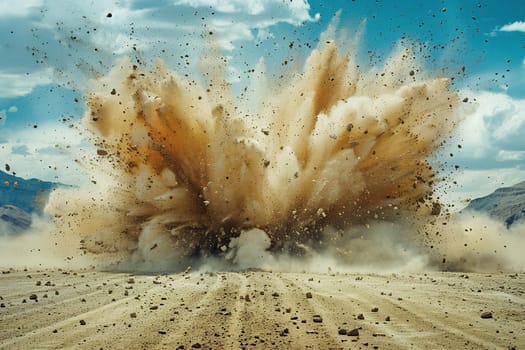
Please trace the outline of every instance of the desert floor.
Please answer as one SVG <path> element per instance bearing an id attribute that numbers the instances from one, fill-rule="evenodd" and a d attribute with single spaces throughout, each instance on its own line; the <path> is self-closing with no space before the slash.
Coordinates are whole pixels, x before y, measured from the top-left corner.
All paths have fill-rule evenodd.
<path id="1" fill-rule="evenodd" d="M 433 272 L 417 274 L 325 274 L 265 272 L 185 273 L 161 275 L 144 275 L 88 271 L 44 270 L 3 270 L 0 279 L 0 348 L 13 349 L 125 349 L 238 349 L 242 348 L 317 349 L 525 349 L 525 274 L 485 274 Z"/>

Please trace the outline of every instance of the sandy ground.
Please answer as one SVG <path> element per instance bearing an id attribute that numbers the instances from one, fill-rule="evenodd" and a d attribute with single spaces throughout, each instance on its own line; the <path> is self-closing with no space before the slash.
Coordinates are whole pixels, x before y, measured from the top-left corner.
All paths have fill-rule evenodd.
<path id="1" fill-rule="evenodd" d="M 190 349 L 194 348 L 231 349 L 253 348 L 300 349 L 525 349 L 525 274 L 430 273 L 426 274 L 327 274 L 262 272 L 224 273 L 185 273 L 162 275 L 137 275 L 91 271 L 29 270 L 4 270 L 0 276 L 0 348 L 13 349 Z"/>

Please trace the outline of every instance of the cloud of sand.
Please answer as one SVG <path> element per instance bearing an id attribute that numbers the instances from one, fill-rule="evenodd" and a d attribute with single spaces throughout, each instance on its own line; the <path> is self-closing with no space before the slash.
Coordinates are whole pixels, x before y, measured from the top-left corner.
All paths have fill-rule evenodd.
<path id="1" fill-rule="evenodd" d="M 201 81 L 182 78 L 159 62 L 153 67 L 133 65 L 128 59 L 119 60 L 108 75 L 92 80 L 86 99 L 88 110 L 83 119 L 84 126 L 91 132 L 96 151 L 87 167 L 94 182 L 88 186 L 57 189 L 51 195 L 46 211 L 54 222 L 53 226 L 23 237 L 4 245 L 2 250 L 25 251 L 31 245 L 58 256 L 80 255 L 75 261 L 87 261 L 117 268 L 154 271 L 180 269 L 192 263 L 213 267 L 324 271 L 328 269 L 391 270 L 413 271 L 428 268 L 478 270 L 523 268 L 513 255 L 520 238 L 514 232 L 498 235 L 500 227 L 487 219 L 486 227 L 472 226 L 472 234 L 457 231 L 466 224 L 465 218 L 436 219 L 439 209 L 432 197 L 437 175 L 428 160 L 452 133 L 459 117 L 457 95 L 450 91 L 448 79 L 430 76 L 419 63 L 412 50 L 400 46 L 384 65 L 366 71 L 358 66 L 354 52 L 342 52 L 327 30 L 320 45 L 307 59 L 302 72 L 295 73 L 283 89 L 277 90 L 265 73 L 263 61 L 257 66 L 253 104 L 247 94 L 243 99 L 235 97 L 225 77 L 226 65 L 216 48 L 210 48 L 201 65 L 203 72 Z M 507 241 L 511 258 L 491 254 L 488 250 Z M 458 243 L 468 243 L 464 250 Z M 5 261 L 16 258 L 12 253 Z"/>
<path id="2" fill-rule="evenodd" d="M 126 259 L 152 266 L 172 265 L 189 258 L 218 253 L 243 231 L 258 229 L 265 231 L 271 243 L 270 250 L 278 250 L 293 243 L 306 244 L 319 238 L 327 225 L 343 230 L 372 221 L 395 220 L 401 210 L 423 215 L 432 211 L 431 196 L 435 173 L 427 160 L 454 128 L 457 96 L 448 90 L 448 80 L 441 78 L 428 78 L 409 49 L 399 48 L 384 66 L 362 72 L 351 53 L 341 53 L 334 40 L 326 39 L 307 59 L 303 72 L 297 73 L 283 91 L 270 93 L 249 110 L 244 110 L 234 97 L 224 77 L 225 65 L 209 63 L 221 59 L 214 50 L 202 66 L 214 68 L 203 73 L 204 83 L 182 79 L 161 64 L 149 69 L 135 67 L 127 60 L 119 61 L 108 75 L 92 81 L 90 92 L 86 98 L 89 109 L 84 118 L 85 125 L 93 134 L 93 141 L 98 149 L 91 166 L 97 185 L 88 190 L 59 190 L 51 198 L 47 210 L 55 219 L 61 233 L 73 227 L 86 251 L 118 261 Z"/>
<path id="3" fill-rule="evenodd" d="M 525 244 L 525 222 L 518 222 L 507 229 L 504 223 L 478 212 L 465 212 L 457 215 L 446 221 L 436 223 L 436 225 L 428 230 L 429 235 L 433 235 L 433 239 L 439 257 L 442 257 L 441 268 L 454 271 L 469 271 L 486 272 L 509 271 L 525 271 L 525 258 L 523 251 Z"/>
<path id="4" fill-rule="evenodd" d="M 97 263 L 88 256 L 83 256 L 79 249 L 80 245 L 75 235 L 66 235 L 56 234 L 56 228 L 53 222 L 47 218 L 33 215 L 31 227 L 25 231 L 11 235 L 5 235 L 0 237 L 0 267 L 5 268 L 38 268 L 61 267 L 77 268 L 90 266 L 94 266 Z"/>

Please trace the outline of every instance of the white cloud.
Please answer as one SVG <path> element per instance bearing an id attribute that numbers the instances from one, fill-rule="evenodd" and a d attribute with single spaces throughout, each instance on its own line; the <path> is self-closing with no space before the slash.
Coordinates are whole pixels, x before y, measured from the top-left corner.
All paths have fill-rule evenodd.
<path id="1" fill-rule="evenodd" d="M 34 73 L 22 74 L 9 73 L 0 71 L 0 98 L 13 98 L 30 94 L 36 86 L 45 85 L 49 84 L 53 81 L 52 77 L 53 75 L 51 69 L 45 69 Z"/>
<path id="2" fill-rule="evenodd" d="M 205 7 L 212 8 L 220 12 L 232 14 L 242 14 L 250 16 L 266 17 L 266 24 L 261 27 L 265 27 L 282 21 L 296 25 L 306 21 L 314 20 L 318 17 L 312 18 L 309 14 L 310 6 L 307 1 L 303 0 L 292 1 L 272 0 L 253 0 L 249 1 L 243 0 L 232 0 L 228 1 L 220 0 L 176 0 L 175 5 L 187 5 L 195 8 L 200 7 Z M 253 23 L 255 27 L 259 28 L 258 23 Z M 260 20 L 259 25 L 264 22 Z"/>
<path id="3" fill-rule="evenodd" d="M 503 93 L 463 91 L 462 95 L 469 96 L 471 101 L 475 100 L 477 105 L 474 112 L 466 116 L 458 129 L 458 135 L 463 149 L 460 156 L 463 160 L 483 160 L 489 168 L 491 162 L 494 167 L 497 161 L 519 160 L 515 157 L 515 151 L 525 151 L 523 140 L 525 133 L 525 99 L 515 99 L 508 95 Z"/>
<path id="4" fill-rule="evenodd" d="M 525 21 L 515 21 L 517 22 L 510 23 L 501 27 L 499 30 L 501 31 L 508 32 L 518 31 L 521 32 L 525 32 Z"/>
<path id="5" fill-rule="evenodd" d="M 37 178 L 50 181 L 58 181 L 70 184 L 78 184 L 86 180 L 85 172 L 75 163 L 74 159 L 81 158 L 85 152 L 91 150 L 91 146 L 86 145 L 83 139 L 76 130 L 65 125 L 43 124 L 36 129 L 30 128 L 15 130 L 6 135 L 6 142 L 0 145 L 0 158 L 10 165 L 17 175 L 26 178 Z"/>
<path id="6" fill-rule="evenodd" d="M 497 155 L 497 160 L 500 161 L 516 161 L 525 160 L 525 150 L 521 151 L 514 151 L 500 150 Z"/>
<path id="7" fill-rule="evenodd" d="M 513 168 L 496 168 L 498 169 L 472 170 L 464 170 L 450 175 L 447 182 L 439 192 L 441 198 L 447 203 L 454 204 L 456 210 L 461 210 L 467 205 L 469 200 L 482 197 L 494 192 L 498 188 L 511 186 L 516 184 L 525 180 L 525 169 Z M 451 186 L 452 181 L 456 181 L 456 185 Z"/>
<path id="8" fill-rule="evenodd" d="M 174 2 L 177 5 L 188 5 L 192 7 L 211 7 L 219 11 L 227 13 L 236 13 L 243 12 L 254 15 L 258 14 L 264 11 L 264 3 L 260 0 L 245 1 L 243 0 L 232 0 L 228 1 L 218 0 L 178 0 Z"/>
<path id="9" fill-rule="evenodd" d="M 43 3 L 43 0 L 28 0 L 20 1 L 4 0 L 0 0 L 0 18 L 5 17 L 24 17 L 29 15 L 39 10 Z"/>

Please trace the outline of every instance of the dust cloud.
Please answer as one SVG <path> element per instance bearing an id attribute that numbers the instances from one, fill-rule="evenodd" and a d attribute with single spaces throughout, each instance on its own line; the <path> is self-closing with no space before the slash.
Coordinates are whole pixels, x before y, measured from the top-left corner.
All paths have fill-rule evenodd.
<path id="1" fill-rule="evenodd" d="M 449 80 L 427 74 L 410 48 L 399 47 L 381 68 L 361 69 L 353 52 L 341 52 L 335 41 L 325 38 L 306 60 L 303 71 L 295 74 L 280 91 L 266 73 L 263 60 L 253 71 L 253 96 L 236 97 L 225 77 L 226 61 L 215 49 L 202 59 L 202 77 L 198 80 L 180 77 L 159 61 L 154 67 L 136 66 L 128 59 L 119 60 L 107 75 L 92 80 L 85 99 L 88 109 L 83 119 L 83 126 L 91 132 L 96 154 L 87 166 L 94 180 L 90 187 L 57 189 L 52 193 L 46 211 L 53 218 L 52 239 L 59 247 L 78 247 L 81 258 L 106 268 L 154 271 L 184 269 L 189 263 L 211 269 L 222 268 L 325 271 L 329 269 L 418 270 L 429 268 L 477 269 L 486 267 L 474 261 L 490 261 L 468 249 L 458 248 L 457 243 L 468 239 L 467 234 L 453 236 L 454 232 L 435 234 L 436 220 L 440 220 L 440 207 L 433 197 L 433 188 L 439 180 L 429 160 L 452 133 L 459 119 L 458 96 L 449 89 Z"/>
<path id="2" fill-rule="evenodd" d="M 246 238 L 261 243 L 260 235 L 253 235 L 255 229 L 264 232 L 264 250 L 302 256 L 306 250 L 315 249 L 324 238 L 327 227 L 346 232 L 372 221 L 393 221 L 412 215 L 414 224 L 434 211 L 432 196 L 435 173 L 427 160 L 453 130 L 458 96 L 450 91 L 448 79 L 426 77 L 411 49 L 399 48 L 383 67 L 362 72 L 351 53 L 341 54 L 334 40 L 326 40 L 307 58 L 303 73 L 297 73 L 282 91 L 258 96 L 252 105 L 235 97 L 224 77 L 225 65 L 215 51 L 200 66 L 213 68 L 203 72 L 203 82 L 181 78 L 160 63 L 150 70 L 135 66 L 127 59 L 120 60 L 108 75 L 92 81 L 86 100 L 89 109 L 84 118 L 85 127 L 92 132 L 97 154 L 90 167 L 97 182 L 90 190 L 59 190 L 52 195 L 47 211 L 55 217 L 60 234 L 73 231 L 80 237 L 84 251 L 114 259 L 162 269 L 199 257 L 237 254 L 233 261 L 240 261 L 246 253 Z M 262 87 L 265 64 L 259 63 L 257 84 L 261 91 L 274 91 L 271 86 Z"/>

